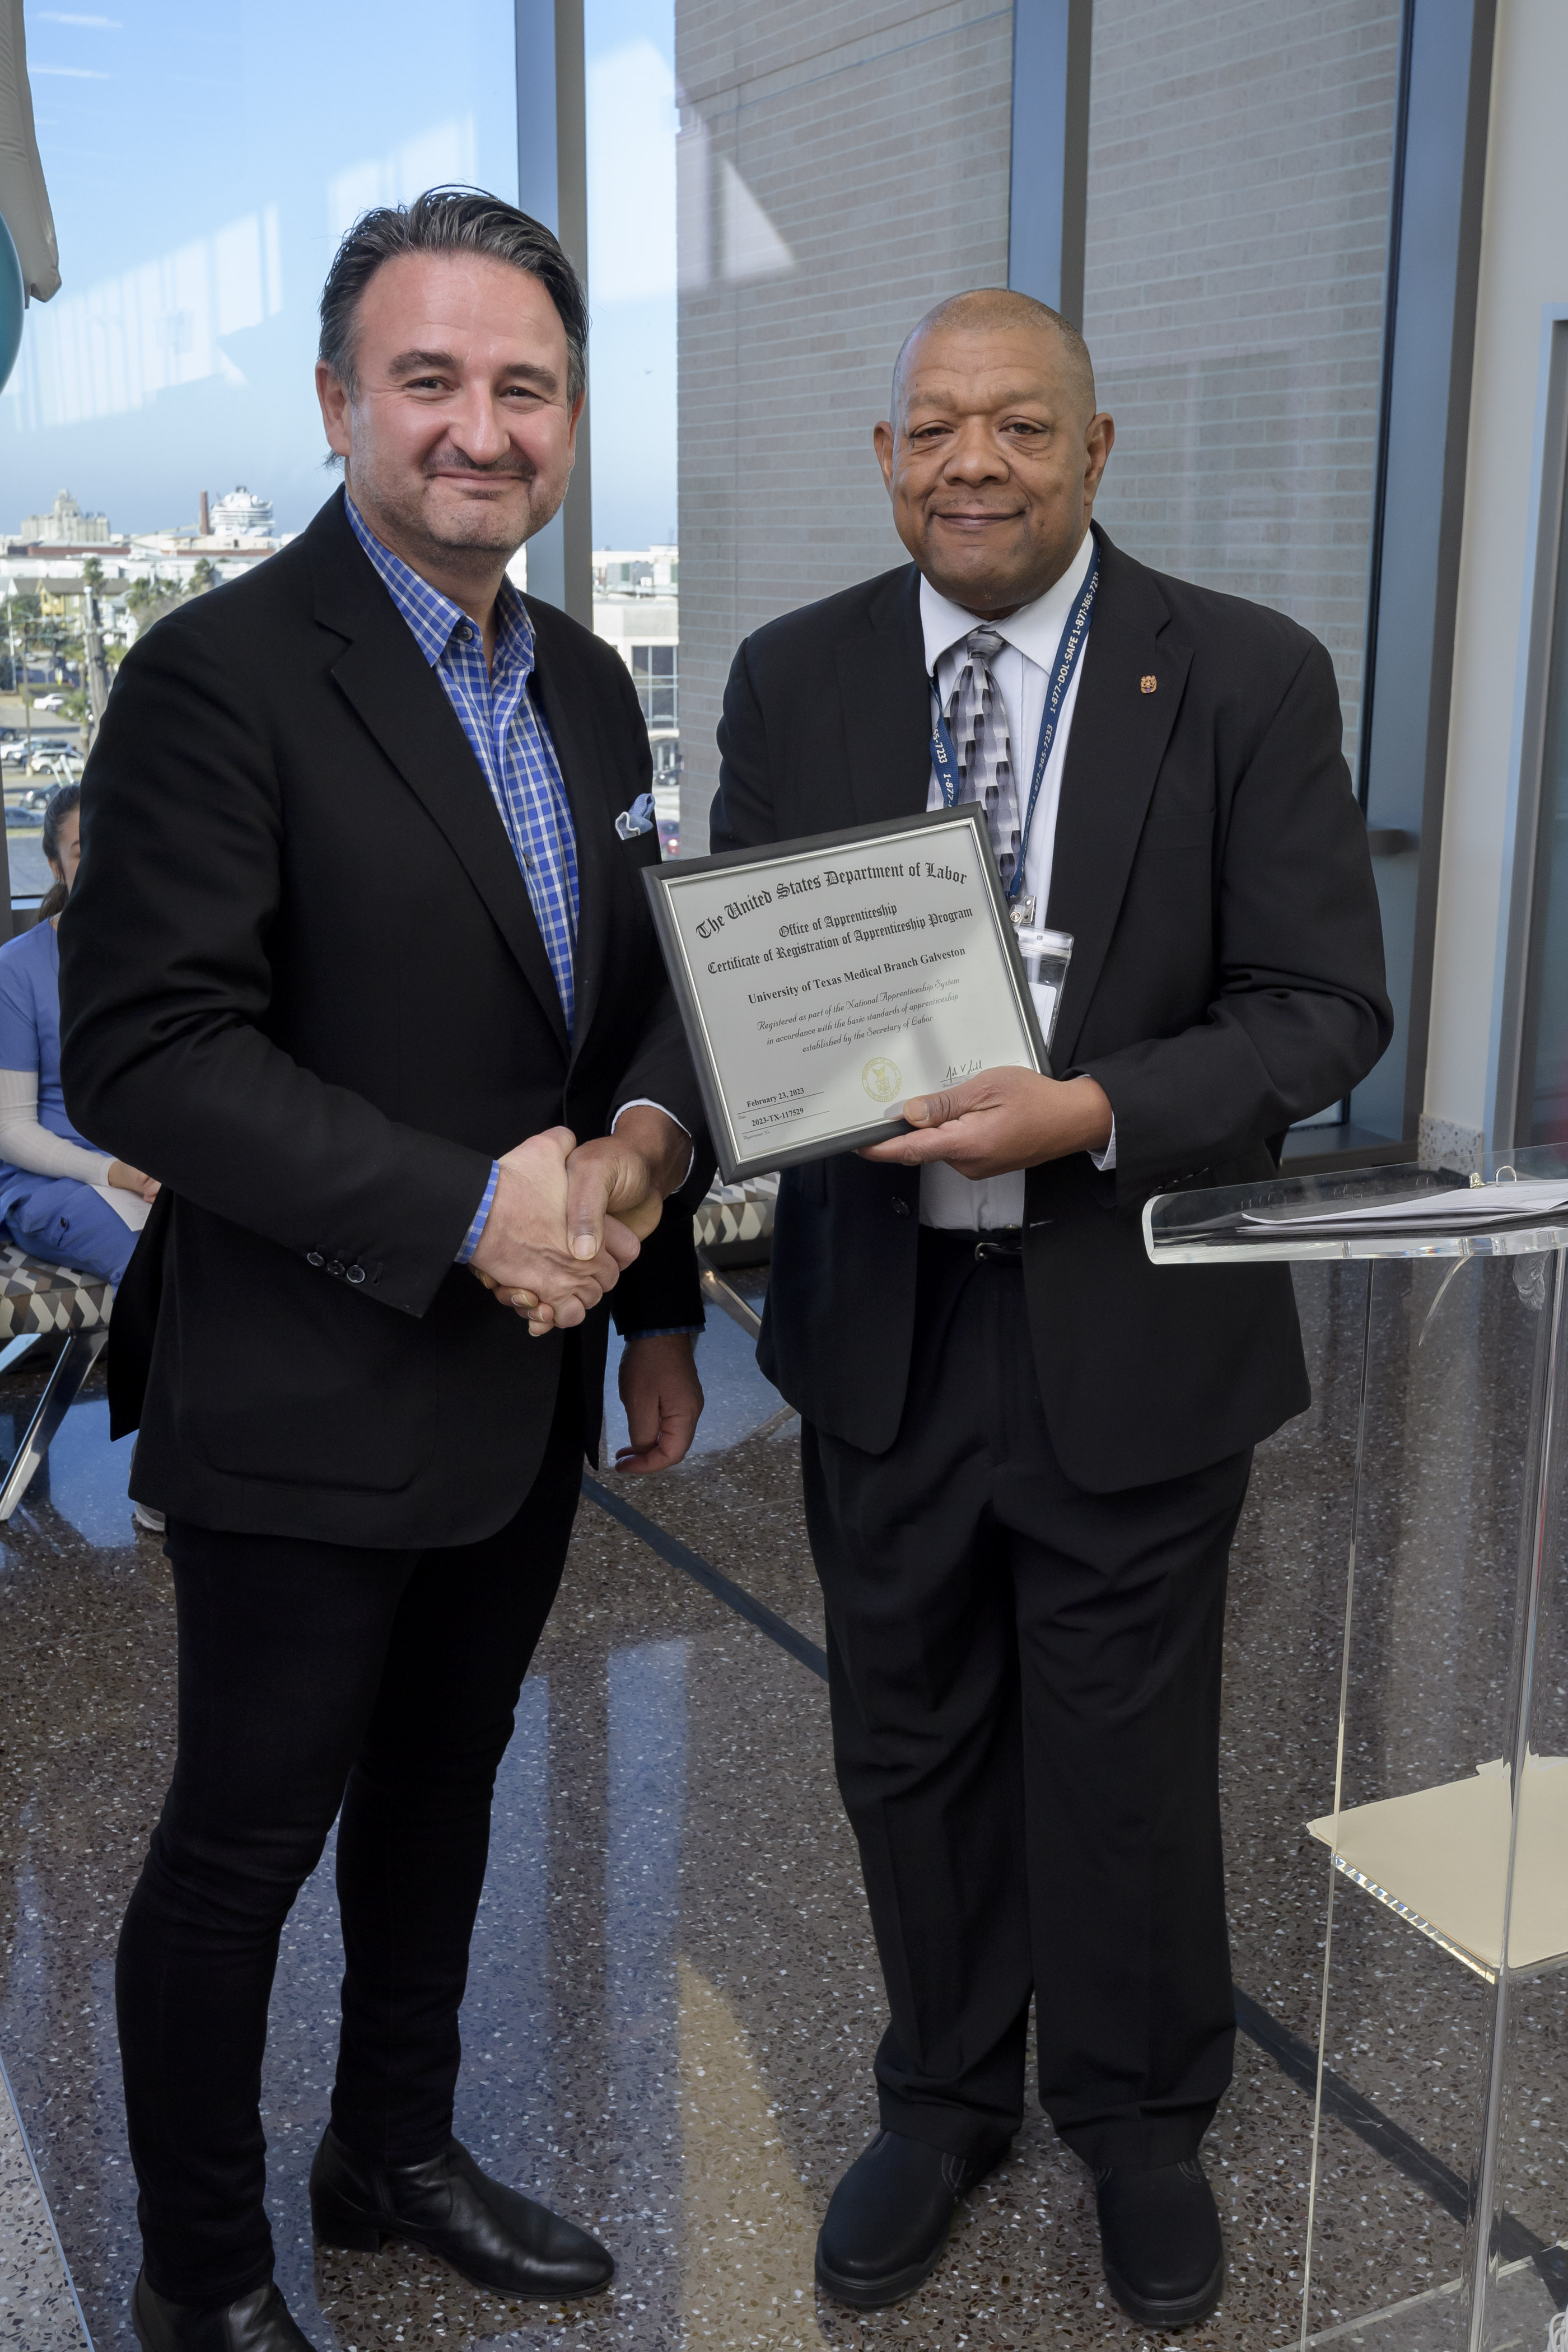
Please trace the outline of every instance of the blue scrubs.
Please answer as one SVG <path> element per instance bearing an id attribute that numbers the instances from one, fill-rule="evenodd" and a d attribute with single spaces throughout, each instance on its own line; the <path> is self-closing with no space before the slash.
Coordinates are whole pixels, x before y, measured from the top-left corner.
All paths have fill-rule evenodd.
<path id="1" fill-rule="evenodd" d="M 8 1237 L 39 1258 L 120 1283 L 138 1236 L 88 1183 L 24 1171 L 0 1160 L 0 1218 Z M 53 924 L 44 921 L 0 946 L 0 1069 L 38 1071 L 38 1123 L 48 1132 L 92 1151 L 98 1149 L 77 1132 L 67 1116 L 60 1079 L 58 938 Z"/>

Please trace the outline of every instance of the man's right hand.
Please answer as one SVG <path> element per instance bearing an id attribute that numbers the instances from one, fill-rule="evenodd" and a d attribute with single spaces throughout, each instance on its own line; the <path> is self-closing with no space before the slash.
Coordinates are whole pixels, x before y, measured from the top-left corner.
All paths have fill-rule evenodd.
<path id="1" fill-rule="evenodd" d="M 603 1248 L 590 1257 L 574 1256 L 566 1234 L 568 1186 L 565 1163 L 577 1140 L 566 1127 L 555 1127 L 530 1138 L 500 1158 L 496 1190 L 487 1221 L 469 1264 L 479 1278 L 528 1317 L 531 1334 L 579 1325 L 638 1253 L 637 1240 L 612 1218 L 605 1221 Z"/>

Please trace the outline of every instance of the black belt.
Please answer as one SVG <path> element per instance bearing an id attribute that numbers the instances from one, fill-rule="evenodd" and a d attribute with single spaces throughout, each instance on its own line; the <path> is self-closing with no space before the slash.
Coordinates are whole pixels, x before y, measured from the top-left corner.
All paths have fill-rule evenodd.
<path id="1" fill-rule="evenodd" d="M 962 1249 L 967 1255 L 972 1250 L 975 1262 L 1020 1262 L 1023 1255 L 1023 1234 L 1020 1226 L 983 1231 L 926 1226 L 921 1232 L 943 1246 Z"/>

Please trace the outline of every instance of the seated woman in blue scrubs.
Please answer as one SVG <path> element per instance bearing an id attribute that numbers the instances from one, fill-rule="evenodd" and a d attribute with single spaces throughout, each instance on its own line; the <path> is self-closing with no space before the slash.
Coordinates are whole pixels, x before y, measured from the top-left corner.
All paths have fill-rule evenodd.
<path id="1" fill-rule="evenodd" d="M 6 1236 L 37 1258 L 119 1283 L 159 1185 L 146 1175 L 94 1150 L 68 1121 L 60 1082 L 58 920 L 76 877 L 79 856 L 79 786 L 69 785 L 56 793 L 46 813 L 42 845 L 55 881 L 34 928 L 0 946 L 0 1220 Z"/>

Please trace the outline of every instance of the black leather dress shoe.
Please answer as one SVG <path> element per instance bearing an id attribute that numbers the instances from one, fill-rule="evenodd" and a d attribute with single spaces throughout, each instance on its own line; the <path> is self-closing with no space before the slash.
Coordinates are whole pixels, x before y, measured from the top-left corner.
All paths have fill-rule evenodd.
<path id="1" fill-rule="evenodd" d="M 1097 2175 L 1097 2198 L 1105 2276 L 1117 2301 L 1131 2317 L 1149 2325 L 1173 2328 L 1208 2318 L 1218 2305 L 1223 2282 L 1223 2242 L 1214 2196 L 1196 2158 L 1147 2170 L 1113 2167 Z"/>
<path id="2" fill-rule="evenodd" d="M 437 2158 L 416 2165 L 377 2166 L 348 2151 L 329 2127 L 314 2159 L 310 2182 L 314 2236 L 320 2244 L 378 2252 L 387 2237 L 406 2240 L 437 2255 L 470 2283 L 503 2294 L 552 2301 L 583 2295 L 605 2288 L 614 2273 L 613 2257 L 593 2236 L 485 2174 L 455 2137 Z"/>
<path id="3" fill-rule="evenodd" d="M 309 2341 L 292 2320 L 281 2293 L 272 2282 L 223 2306 L 193 2306 L 173 2303 L 156 2294 L 139 2273 L 130 2306 L 132 2329 L 142 2352 L 313 2352 Z"/>
<path id="4" fill-rule="evenodd" d="M 984 2162 L 952 2155 L 900 2134 L 881 2130 L 837 2184 L 818 2237 L 816 2259 L 816 2284 L 837 2299 L 856 2308 L 874 2309 L 898 2303 L 917 2289 L 938 2266 L 961 2196 L 1000 2160 L 1006 2144 Z"/>

